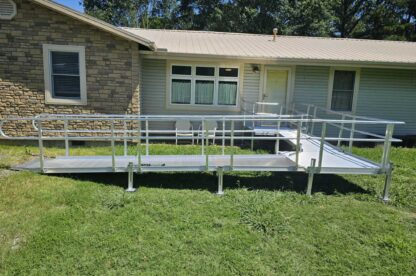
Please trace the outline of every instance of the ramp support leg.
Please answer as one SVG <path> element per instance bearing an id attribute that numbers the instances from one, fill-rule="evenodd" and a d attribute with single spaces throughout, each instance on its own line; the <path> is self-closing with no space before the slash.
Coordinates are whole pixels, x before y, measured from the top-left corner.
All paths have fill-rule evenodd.
<path id="1" fill-rule="evenodd" d="M 218 188 L 217 195 L 222 196 L 224 194 L 223 189 L 223 167 L 219 167 L 217 168 L 218 184 Z"/>
<path id="2" fill-rule="evenodd" d="M 385 180 L 385 184 L 384 186 L 382 199 L 384 202 L 388 202 L 390 200 L 389 197 L 389 191 L 391 184 L 392 178 L 393 164 L 391 163 L 389 163 L 386 173 Z"/>
<path id="3" fill-rule="evenodd" d="M 311 163 L 309 168 L 308 175 L 307 189 L 306 194 L 309 196 L 311 196 L 312 192 L 313 178 L 314 180 L 315 169 L 316 159 L 311 159 Z"/>
<path id="4" fill-rule="evenodd" d="M 128 189 L 127 187 L 126 192 L 135 192 L 136 190 L 133 186 L 133 164 L 131 161 L 128 165 Z"/>

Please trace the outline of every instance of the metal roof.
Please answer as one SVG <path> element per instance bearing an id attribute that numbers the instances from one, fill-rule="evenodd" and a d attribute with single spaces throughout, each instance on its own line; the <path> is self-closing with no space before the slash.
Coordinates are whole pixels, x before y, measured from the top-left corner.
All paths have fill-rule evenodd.
<path id="1" fill-rule="evenodd" d="M 416 43 L 412 42 L 332 38 L 324 37 L 278 36 L 274 42 L 272 35 L 265 35 L 238 33 L 231 33 L 200 31 L 163 30 L 130 28 L 122 29 L 154 42 L 157 46 L 156 50 L 159 54 L 172 55 L 213 56 L 228 58 L 280 60 L 303 61 L 307 62 L 318 61 L 327 61 L 353 63 L 359 63 L 412 66 L 416 66 Z"/>

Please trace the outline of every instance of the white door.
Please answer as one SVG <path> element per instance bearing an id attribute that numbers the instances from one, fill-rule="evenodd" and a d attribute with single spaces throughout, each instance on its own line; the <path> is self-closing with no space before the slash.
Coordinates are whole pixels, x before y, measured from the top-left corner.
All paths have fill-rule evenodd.
<path id="1" fill-rule="evenodd" d="M 286 104 L 288 77 L 288 70 L 278 70 L 268 69 L 266 70 L 265 87 L 263 97 L 263 102 L 269 102 L 278 103 L 282 105 Z"/>

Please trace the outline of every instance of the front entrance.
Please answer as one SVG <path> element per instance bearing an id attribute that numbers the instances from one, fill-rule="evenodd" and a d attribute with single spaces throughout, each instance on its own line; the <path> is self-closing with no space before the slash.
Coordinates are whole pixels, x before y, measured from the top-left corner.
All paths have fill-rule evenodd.
<path id="1" fill-rule="evenodd" d="M 263 95 L 263 102 L 269 102 L 278 103 L 284 105 L 286 104 L 287 97 L 288 77 L 288 71 L 286 70 L 270 69 L 266 69 L 265 79 L 265 83 Z"/>

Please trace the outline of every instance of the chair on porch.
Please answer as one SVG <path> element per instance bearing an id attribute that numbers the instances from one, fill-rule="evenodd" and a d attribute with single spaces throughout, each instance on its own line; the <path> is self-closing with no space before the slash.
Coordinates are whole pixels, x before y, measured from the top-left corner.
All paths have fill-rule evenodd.
<path id="1" fill-rule="evenodd" d="M 204 138 L 208 138 L 208 144 L 210 139 L 212 139 L 213 146 L 214 144 L 215 146 L 215 138 L 218 127 L 218 125 L 216 121 L 207 121 L 205 122 L 199 126 L 198 137 L 198 142 L 197 140 L 198 144 L 200 139 L 201 140 Z M 208 136 L 207 134 L 208 131 Z"/>
<path id="2" fill-rule="evenodd" d="M 191 137 L 192 143 L 193 145 L 194 143 L 194 131 L 191 122 L 188 120 L 179 120 L 175 122 L 175 141 L 177 146 L 178 144 L 178 138 L 181 137 Z"/>

